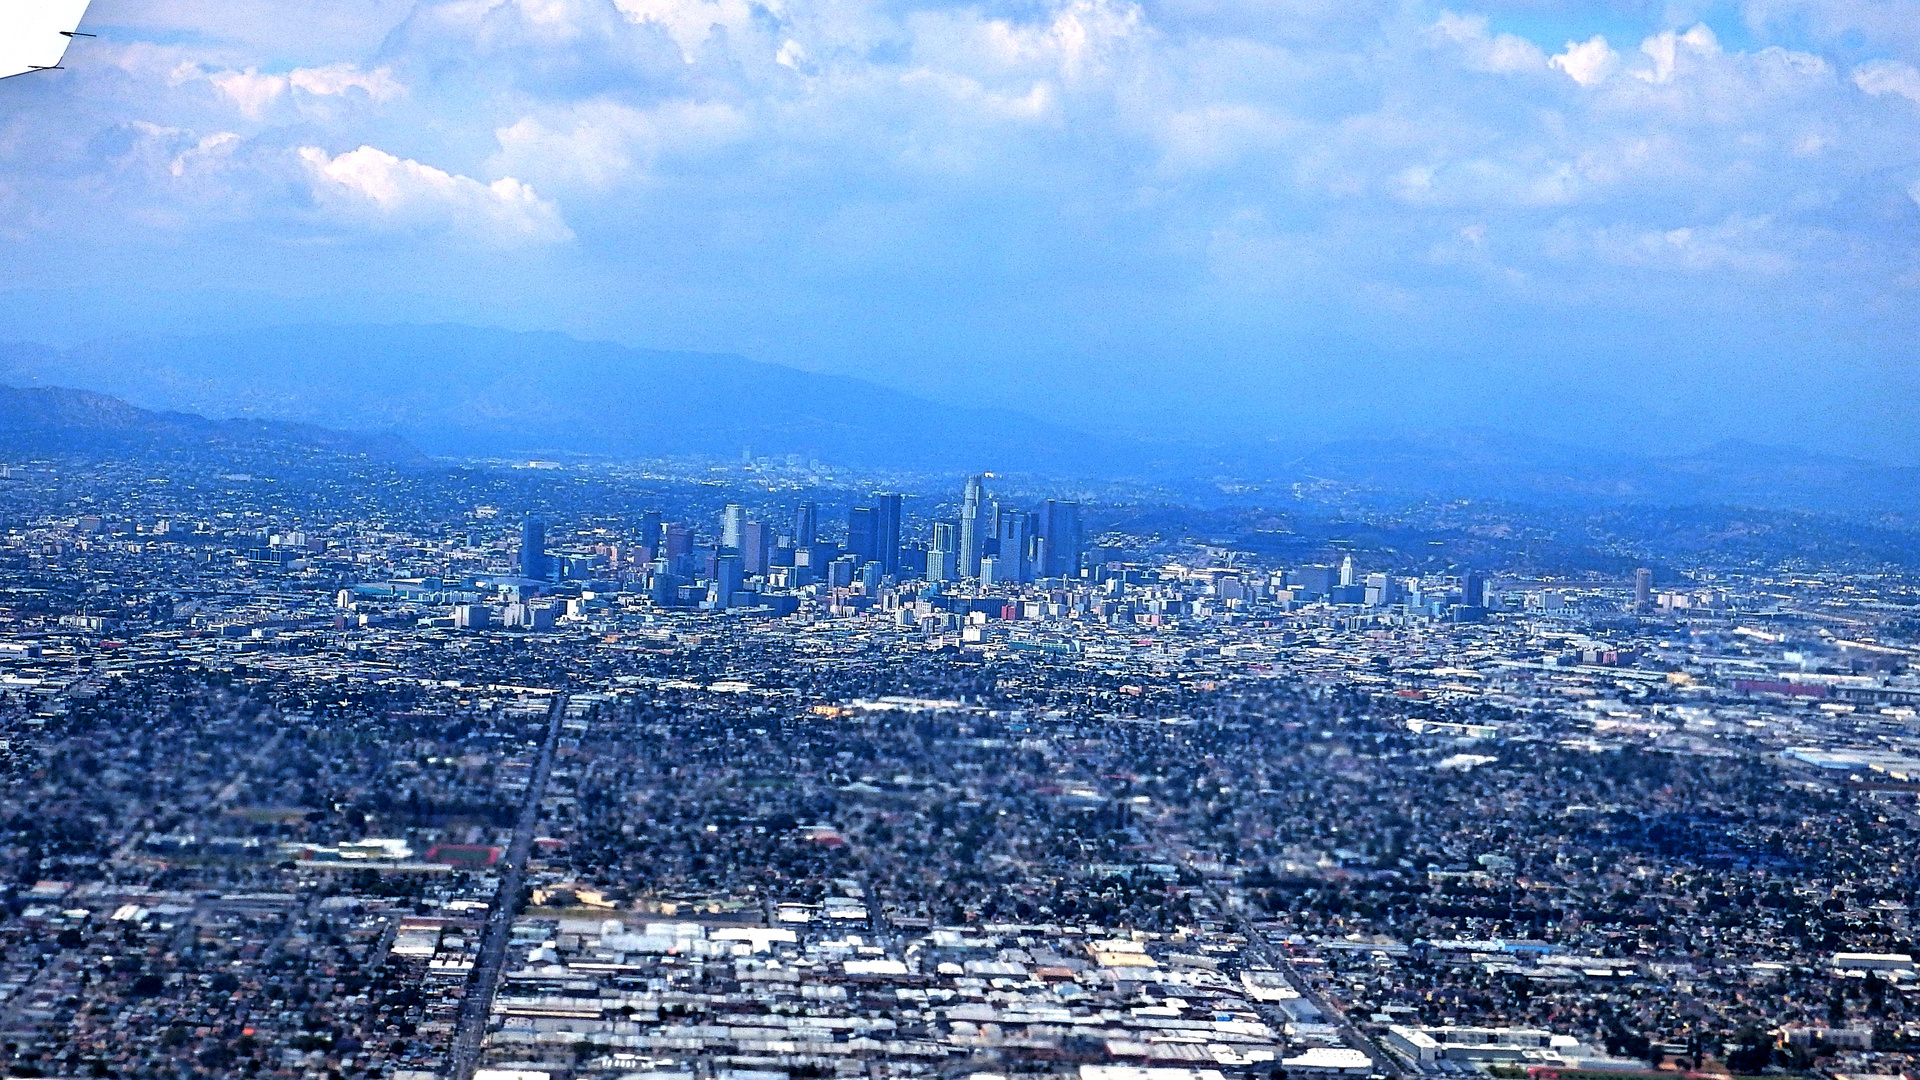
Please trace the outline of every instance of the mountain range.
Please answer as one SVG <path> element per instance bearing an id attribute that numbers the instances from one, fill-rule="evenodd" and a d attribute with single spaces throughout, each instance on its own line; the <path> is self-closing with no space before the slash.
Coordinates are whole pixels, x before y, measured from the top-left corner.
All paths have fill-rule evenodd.
<path id="1" fill-rule="evenodd" d="M 456 326 L 300 327 L 205 337 L 127 337 L 89 343 L 67 350 L 19 345 L 0 347 L 0 383 L 83 387 L 147 406 L 224 417 L 255 417 L 398 434 L 432 454 L 479 455 L 566 452 L 629 456 L 706 454 L 732 458 L 749 446 L 758 454 L 802 454 L 840 461 L 938 468 L 1009 468 L 1040 460 L 1065 469 L 1100 465 L 1102 441 L 1007 409 L 940 405 L 872 383 L 720 355 L 639 350 L 547 333 L 521 333 Z"/>
<path id="2" fill-rule="evenodd" d="M 795 453 L 847 464 L 918 470 L 1019 472 L 1101 478 L 1132 477 L 1213 489 L 1245 481 L 1264 499 L 1293 484 L 1396 499 L 1489 498 L 1570 504 L 1736 505 L 1920 522 L 1920 470 L 1801 450 L 1728 441 L 1688 455 L 1653 456 L 1568 446 L 1538 433 L 1486 430 L 1417 430 L 1303 446 L 1278 440 L 1207 443 L 1076 430 L 1021 411 L 1022 402 L 941 403 L 866 381 L 720 355 L 642 350 L 559 335 L 439 325 L 296 327 L 220 335 L 117 337 L 62 350 L 33 344 L 0 345 L 0 384 L 84 389 L 92 395 L 0 396 L 0 426 L 47 434 L 63 427 L 129 443 L 159 439 L 293 439 L 403 458 L 415 446 L 433 455 L 474 456 L 573 453 L 619 457 Z M 1181 417 L 1168 416 L 1166 430 L 1182 431 Z"/>
<path id="3" fill-rule="evenodd" d="M 22 388 L 0 385 L 0 451 L 12 454 L 80 453 L 131 454 L 189 449 L 226 450 L 293 450 L 375 458 L 397 463 L 421 460 L 421 453 L 399 436 L 334 430 L 316 425 L 246 418 L 213 420 L 189 413 L 141 409 L 115 397 L 87 391 L 55 387 Z"/>

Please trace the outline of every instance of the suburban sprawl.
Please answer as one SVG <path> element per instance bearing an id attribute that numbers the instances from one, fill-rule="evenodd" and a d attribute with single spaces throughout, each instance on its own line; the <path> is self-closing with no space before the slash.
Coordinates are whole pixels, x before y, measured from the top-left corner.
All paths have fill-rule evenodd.
<path id="1" fill-rule="evenodd" d="M 1920 867 L 1920 575 L 1865 536 L 1683 522 L 1636 547 L 1628 520 L 1469 502 L 1391 506 L 1350 491 L 1176 493 L 1015 477 L 863 474 L 796 458 L 625 464 L 531 461 L 393 466 L 362 454 L 255 451 L 18 458 L 0 473 L 0 1062 L 16 1076 L 546 1080 L 848 1080 L 1071 1077 L 1077 1080 L 1284 1080 L 1588 1074 L 1901 1076 L 1920 1060 L 1920 987 L 1911 919 Z"/>

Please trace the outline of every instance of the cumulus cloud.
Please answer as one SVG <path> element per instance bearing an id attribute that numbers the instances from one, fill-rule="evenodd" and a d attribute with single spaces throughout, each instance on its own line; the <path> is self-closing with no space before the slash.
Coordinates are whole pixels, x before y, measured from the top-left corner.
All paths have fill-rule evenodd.
<path id="1" fill-rule="evenodd" d="M 615 0 L 616 7 L 634 22 L 654 23 L 664 28 L 681 50 L 685 60 L 690 64 L 716 28 L 735 34 L 752 29 L 756 5 L 744 0 Z M 763 9 L 776 15 L 781 7 L 777 1 L 766 5 Z"/>
<path id="2" fill-rule="evenodd" d="M 1635 73 L 1648 82 L 1663 83 L 1671 81 L 1677 65 L 1689 56 L 1710 57 L 1718 54 L 1720 50 L 1716 35 L 1704 24 L 1698 24 L 1683 33 L 1668 30 L 1648 38 L 1641 44 L 1641 52 L 1653 61 L 1653 69 Z"/>
<path id="3" fill-rule="evenodd" d="M 1619 65 L 1619 56 L 1602 35 L 1595 35 L 1584 43 L 1568 41 L 1564 51 L 1553 56 L 1549 62 L 1551 66 L 1564 72 L 1575 82 L 1584 87 L 1591 87 L 1604 81 Z"/>
<path id="4" fill-rule="evenodd" d="M 1548 61 L 1544 52 L 1530 41 L 1510 33 L 1489 33 L 1489 19 L 1482 15 L 1463 15 L 1446 11 L 1428 30 L 1426 36 L 1430 43 L 1448 43 L 1460 48 L 1466 66 L 1473 70 L 1501 74 L 1511 74 L 1536 71 L 1546 67 Z"/>
<path id="5" fill-rule="evenodd" d="M 252 67 L 242 71 L 225 71 L 212 73 L 206 76 L 210 83 L 234 102 L 242 113 L 251 117 L 259 117 L 269 105 L 283 93 L 287 86 L 287 79 L 281 76 L 263 75 Z"/>
<path id="6" fill-rule="evenodd" d="M 488 184 L 364 146 L 332 157 L 319 147 L 301 147 L 297 154 L 312 178 L 314 193 L 320 204 L 358 222 L 383 228 L 445 232 L 502 244 L 562 242 L 574 237 L 554 205 L 539 198 L 533 189 L 515 178 L 505 177 Z"/>

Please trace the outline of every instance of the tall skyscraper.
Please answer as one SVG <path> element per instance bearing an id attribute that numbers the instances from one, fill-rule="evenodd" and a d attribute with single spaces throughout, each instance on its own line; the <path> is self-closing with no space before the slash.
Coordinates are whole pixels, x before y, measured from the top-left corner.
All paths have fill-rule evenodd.
<path id="1" fill-rule="evenodd" d="M 856 557 L 860 566 L 876 559 L 877 541 L 877 512 L 871 507 L 856 507 L 849 510 L 847 551 Z"/>
<path id="2" fill-rule="evenodd" d="M 520 536 L 519 557 L 520 576 L 542 580 L 549 579 L 549 564 L 546 552 L 546 534 L 544 522 L 539 517 L 529 516 L 523 520 Z"/>
<path id="3" fill-rule="evenodd" d="M 738 504 L 728 504 L 723 511 L 721 544 L 723 548 L 738 550 L 741 545 L 742 531 L 746 522 L 746 510 Z"/>
<path id="4" fill-rule="evenodd" d="M 1486 606 L 1487 581 L 1485 575 L 1468 567 L 1461 572 L 1462 594 L 1461 604 L 1466 607 L 1479 608 Z"/>
<path id="5" fill-rule="evenodd" d="M 639 530 L 639 545 L 643 550 L 644 557 L 642 561 L 652 561 L 660 550 L 662 542 L 663 518 L 660 511 L 648 511 L 642 514 Z"/>
<path id="6" fill-rule="evenodd" d="M 745 574 L 761 574 L 766 571 L 771 538 L 765 525 L 758 520 L 748 520 L 742 525 L 739 549 Z"/>
<path id="7" fill-rule="evenodd" d="M 1069 577 L 1077 575 L 1084 546 L 1080 517 L 1080 507 L 1076 501 L 1048 500 L 1040 514 L 1039 531 L 1044 558 L 1037 570 L 1041 577 Z"/>
<path id="8" fill-rule="evenodd" d="M 1343 587 L 1348 587 L 1355 584 L 1355 570 L 1352 555 L 1346 555 L 1340 565 L 1340 571 L 1339 584 Z"/>
<path id="9" fill-rule="evenodd" d="M 743 560 L 738 555 L 720 555 L 716 561 L 714 576 L 714 583 L 710 591 L 710 598 L 714 600 L 714 607 L 723 609 L 730 605 L 735 594 L 741 591 L 742 583 Z"/>
<path id="10" fill-rule="evenodd" d="M 693 536 L 690 527 L 678 524 L 670 524 L 664 527 L 661 558 L 667 562 L 670 573 L 677 575 L 689 575 L 692 569 Z"/>
<path id="11" fill-rule="evenodd" d="M 882 493 L 875 496 L 875 551 L 873 558 L 880 563 L 885 574 L 899 577 L 900 566 L 902 497 L 898 494 Z"/>
<path id="12" fill-rule="evenodd" d="M 927 578 L 932 581 L 942 581 L 954 579 L 957 571 L 958 538 L 956 525 L 950 523 L 940 522 L 933 525 L 927 563 Z"/>
<path id="13" fill-rule="evenodd" d="M 1645 567 L 1635 569 L 1634 582 L 1634 602 L 1636 609 L 1644 611 L 1652 607 L 1652 569 Z"/>
<path id="14" fill-rule="evenodd" d="M 1003 506 L 999 511 L 998 537 L 999 549 L 996 566 L 996 580 L 1024 582 L 1032 580 L 1031 545 L 1031 528 L 1032 514 Z"/>
<path id="15" fill-rule="evenodd" d="M 818 504 L 814 502 L 803 502 L 797 508 L 794 515 L 793 530 L 793 543 L 796 548 L 806 547 L 816 543 L 818 535 Z"/>
<path id="16" fill-rule="evenodd" d="M 975 474 L 966 480 L 959 526 L 959 575 L 963 578 L 974 578 L 980 575 L 980 563 L 986 538 L 983 519 L 985 511 L 983 477 Z"/>

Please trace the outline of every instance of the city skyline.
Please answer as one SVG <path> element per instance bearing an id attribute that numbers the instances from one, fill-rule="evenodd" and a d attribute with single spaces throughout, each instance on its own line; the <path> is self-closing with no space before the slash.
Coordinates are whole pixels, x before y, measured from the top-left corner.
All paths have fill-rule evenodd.
<path id="1" fill-rule="evenodd" d="M 152 421 L 100 430 L 77 408 L 55 427 L 0 426 L 0 1065 L 13 1075 L 302 1080 L 978 1080 L 1513 1080 L 1516 1066 L 1657 1080 L 1697 1075 L 1819 1080 L 1904 1075 L 1920 1060 L 1913 913 L 1919 871 L 1920 548 L 1899 524 L 1787 509 L 1457 499 L 1325 485 L 1194 504 L 1124 483 L 1074 488 L 980 472 L 837 474 L 801 459 L 494 461 L 369 452 L 369 441 L 309 427 Z M 970 520 L 977 572 L 951 576 Z"/>

